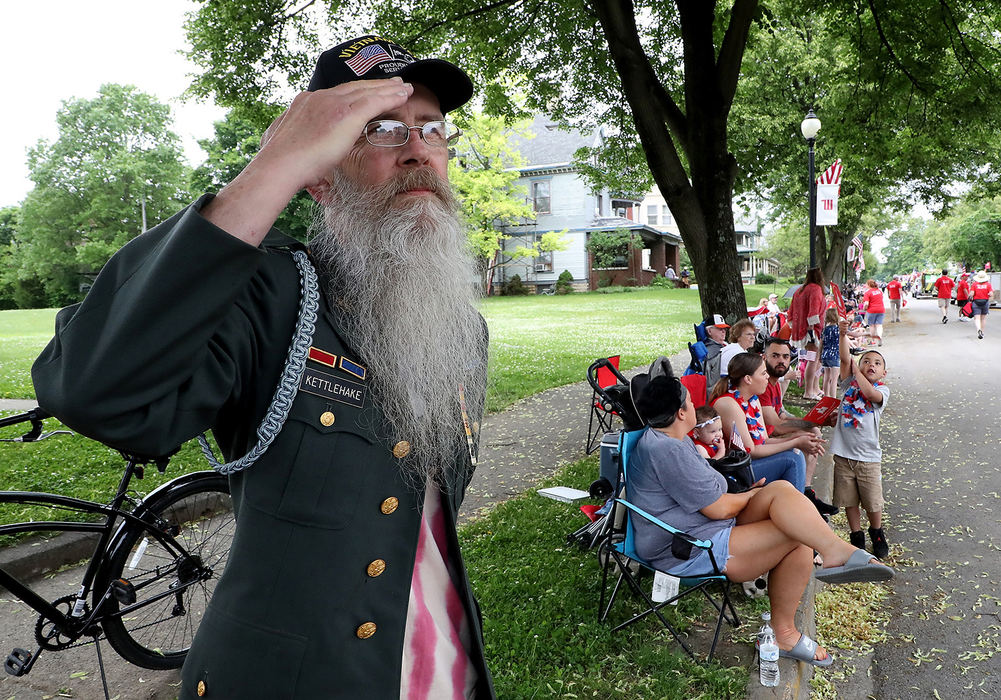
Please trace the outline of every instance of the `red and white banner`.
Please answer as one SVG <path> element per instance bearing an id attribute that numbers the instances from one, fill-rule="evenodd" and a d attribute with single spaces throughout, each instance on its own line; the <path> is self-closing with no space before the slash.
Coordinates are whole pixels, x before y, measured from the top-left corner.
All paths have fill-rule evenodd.
<path id="1" fill-rule="evenodd" d="M 841 176 L 843 171 L 842 161 L 838 158 L 834 163 L 821 173 L 817 179 L 817 200 L 816 225 L 825 226 L 838 225 L 838 202 Z"/>

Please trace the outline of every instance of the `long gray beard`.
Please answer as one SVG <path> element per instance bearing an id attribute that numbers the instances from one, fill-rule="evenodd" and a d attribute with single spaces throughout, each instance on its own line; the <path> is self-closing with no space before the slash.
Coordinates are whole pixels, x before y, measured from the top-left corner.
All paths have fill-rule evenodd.
<path id="1" fill-rule="evenodd" d="M 411 444 L 411 456 L 403 461 L 405 478 L 414 486 L 421 487 L 430 479 L 444 486 L 449 469 L 464 468 L 470 463 L 459 398 L 459 388 L 462 384 L 470 423 L 480 420 L 485 392 L 486 350 L 484 325 L 474 306 L 478 297 L 472 259 L 467 252 L 467 241 L 456 212 L 458 205 L 447 183 L 430 169 L 423 169 L 374 188 L 361 188 L 338 172 L 330 197 L 321 209 L 311 233 L 310 251 L 329 276 L 328 298 L 353 346 L 370 371 L 372 387 L 395 440 L 405 440 Z M 395 203 L 393 195 L 416 184 L 434 189 L 437 196 L 414 197 Z"/>

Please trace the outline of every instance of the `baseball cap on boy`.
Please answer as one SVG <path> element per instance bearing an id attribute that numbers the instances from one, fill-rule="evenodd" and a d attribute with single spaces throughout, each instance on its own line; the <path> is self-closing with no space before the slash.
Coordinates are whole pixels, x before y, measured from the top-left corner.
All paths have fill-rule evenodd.
<path id="1" fill-rule="evenodd" d="M 399 76 L 408 82 L 420 83 L 432 91 L 438 98 L 443 114 L 456 109 L 469 100 L 473 92 L 473 85 L 468 75 L 452 63 L 439 59 L 417 59 L 407 50 L 392 41 L 373 35 L 367 35 L 343 43 L 322 53 L 318 60 L 307 90 L 314 91 L 357 80 L 383 79 Z"/>
<path id="2" fill-rule="evenodd" d="M 718 314 L 714 314 L 706 317 L 703 322 L 705 327 L 714 326 L 721 328 L 729 328 L 730 326 L 725 323 L 723 316 Z"/>

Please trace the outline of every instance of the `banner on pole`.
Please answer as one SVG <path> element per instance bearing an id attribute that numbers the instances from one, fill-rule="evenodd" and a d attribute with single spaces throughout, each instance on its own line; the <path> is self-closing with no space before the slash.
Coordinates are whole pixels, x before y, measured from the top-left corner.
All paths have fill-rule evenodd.
<path id="1" fill-rule="evenodd" d="M 838 224 L 838 197 L 839 185 L 835 184 L 817 184 L 817 202 L 816 225 L 823 226 L 833 226 Z"/>

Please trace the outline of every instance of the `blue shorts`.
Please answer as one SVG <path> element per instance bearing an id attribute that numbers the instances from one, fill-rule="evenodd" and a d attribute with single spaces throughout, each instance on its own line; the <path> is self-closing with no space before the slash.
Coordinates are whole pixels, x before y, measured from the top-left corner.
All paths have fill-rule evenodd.
<path id="1" fill-rule="evenodd" d="M 884 320 L 884 313 L 867 313 L 867 324 L 871 326 L 874 325 L 879 325 L 883 324 Z"/>
<path id="2" fill-rule="evenodd" d="M 977 315 L 984 316 L 988 315 L 989 309 L 989 299 L 972 299 L 972 311 L 973 315 Z"/>
<path id="3" fill-rule="evenodd" d="M 710 574 L 713 569 L 708 550 L 693 547 L 691 558 L 666 573 L 679 578 L 684 578 L 691 575 Z M 710 538 L 713 544 L 712 552 L 719 569 L 724 570 L 729 557 L 729 542 L 732 526 L 722 529 Z"/>

